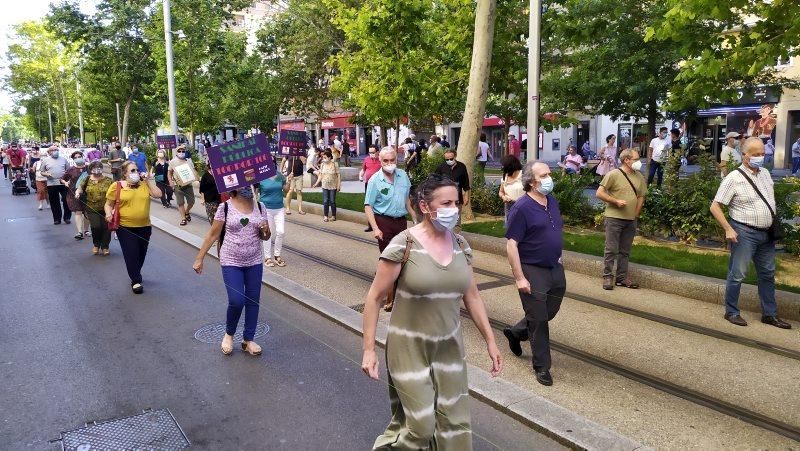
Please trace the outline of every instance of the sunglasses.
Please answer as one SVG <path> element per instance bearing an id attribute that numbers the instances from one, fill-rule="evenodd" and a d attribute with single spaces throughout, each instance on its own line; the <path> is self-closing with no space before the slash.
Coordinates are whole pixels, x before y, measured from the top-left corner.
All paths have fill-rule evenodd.
<path id="1" fill-rule="evenodd" d="M 453 161 L 456 159 L 454 158 L 447 158 L 444 160 L 449 161 Z"/>

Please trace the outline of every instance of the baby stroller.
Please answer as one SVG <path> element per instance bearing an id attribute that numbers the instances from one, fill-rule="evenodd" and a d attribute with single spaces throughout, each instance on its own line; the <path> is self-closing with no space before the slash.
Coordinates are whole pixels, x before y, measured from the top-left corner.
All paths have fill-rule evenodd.
<path id="1" fill-rule="evenodd" d="M 21 171 L 16 171 L 13 176 L 12 187 L 12 195 L 32 194 L 26 179 L 23 175 Z"/>

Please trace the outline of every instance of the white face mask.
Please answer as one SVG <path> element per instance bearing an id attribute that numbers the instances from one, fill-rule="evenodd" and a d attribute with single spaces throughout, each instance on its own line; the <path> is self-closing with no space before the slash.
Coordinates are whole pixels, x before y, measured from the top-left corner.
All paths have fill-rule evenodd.
<path id="1" fill-rule="evenodd" d="M 128 174 L 127 179 L 130 184 L 135 185 L 141 182 L 141 177 L 139 173 L 135 172 L 133 173 Z"/>
<path id="2" fill-rule="evenodd" d="M 642 167 L 643 164 L 641 160 L 638 160 L 633 163 L 632 162 L 631 168 L 635 171 L 640 171 Z"/>
<path id="3" fill-rule="evenodd" d="M 388 174 L 392 174 L 395 172 L 397 165 L 395 164 L 387 164 L 382 167 L 383 171 L 387 173 Z"/>
<path id="4" fill-rule="evenodd" d="M 436 217 L 431 217 L 431 220 L 434 227 L 441 231 L 453 230 L 453 228 L 457 225 L 459 217 L 459 212 L 457 207 L 452 207 L 448 208 L 438 208 L 436 211 Z"/>

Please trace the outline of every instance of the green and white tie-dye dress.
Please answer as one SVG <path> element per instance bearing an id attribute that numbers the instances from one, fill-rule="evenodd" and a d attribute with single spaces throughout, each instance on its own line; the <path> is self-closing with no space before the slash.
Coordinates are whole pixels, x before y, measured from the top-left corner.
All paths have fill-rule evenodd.
<path id="1" fill-rule="evenodd" d="M 446 267 L 437 263 L 407 230 L 395 237 L 381 255 L 381 259 L 401 263 L 406 247 L 406 233 L 413 239 L 408 260 L 399 276 L 394 308 L 391 316 L 386 345 L 386 356 L 392 414 L 391 422 L 384 433 L 375 440 L 374 449 L 409 449 L 468 450 L 472 448 L 467 373 L 461 328 L 460 305 L 469 285 L 472 250 L 460 235 L 453 235 L 453 259 Z"/>

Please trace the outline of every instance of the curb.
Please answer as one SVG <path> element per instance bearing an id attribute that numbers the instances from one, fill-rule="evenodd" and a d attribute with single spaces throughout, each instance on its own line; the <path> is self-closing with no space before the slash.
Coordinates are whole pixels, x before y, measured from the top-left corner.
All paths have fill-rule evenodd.
<path id="1" fill-rule="evenodd" d="M 725 306 L 725 280 L 667 269 L 653 267 L 635 263 L 629 263 L 629 273 L 642 287 L 722 306 Z M 603 267 L 603 258 L 565 250 L 562 259 L 564 268 L 568 271 L 591 276 L 597 276 L 599 289 Z M 468 240 L 472 249 L 503 256 L 507 255 L 505 239 L 467 232 L 460 233 Z M 778 306 L 778 315 L 785 319 L 800 321 L 800 294 L 776 289 L 775 295 Z M 743 310 L 760 313 L 761 309 L 757 286 L 749 284 L 742 284 L 738 306 Z M 337 219 L 367 225 L 365 213 L 337 208 Z M 314 203 L 304 202 L 304 210 L 310 213 L 322 215 L 322 206 Z M 720 317 L 724 309 L 720 308 Z"/>
<path id="2" fill-rule="evenodd" d="M 599 450 L 642 450 L 643 445 L 562 407 L 540 396 L 516 386 L 500 378 L 493 378 L 488 372 L 467 363 L 470 394 L 476 399 L 566 446 L 574 449 Z M 265 270 L 262 282 L 301 305 L 358 335 L 362 335 L 362 315 L 357 312 L 270 270 Z M 153 226 L 196 248 L 201 248 L 203 238 L 155 217 L 150 217 Z M 385 347 L 387 327 L 379 322 L 375 339 L 381 347 Z M 218 258 L 214 247 L 208 252 L 212 257 Z"/>

